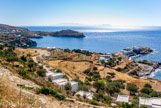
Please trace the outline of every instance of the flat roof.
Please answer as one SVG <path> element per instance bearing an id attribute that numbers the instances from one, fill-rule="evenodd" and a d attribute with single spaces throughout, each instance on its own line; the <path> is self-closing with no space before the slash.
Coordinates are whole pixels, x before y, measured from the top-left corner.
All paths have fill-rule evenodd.
<path id="1" fill-rule="evenodd" d="M 46 76 L 54 74 L 53 72 L 48 72 L 47 71 Z"/>
<path id="2" fill-rule="evenodd" d="M 152 106 L 150 105 L 152 105 L 151 98 L 149 98 L 139 97 L 139 104 L 144 105 Z"/>
<path id="3" fill-rule="evenodd" d="M 151 101 L 152 105 L 152 107 L 157 108 L 161 108 L 161 98 L 159 98 L 153 97 Z"/>
<path id="4" fill-rule="evenodd" d="M 68 81 L 66 82 L 62 82 L 57 85 L 64 85 L 68 83 Z"/>
<path id="5" fill-rule="evenodd" d="M 81 91 L 80 91 L 75 94 L 80 94 L 80 96 L 82 96 L 86 95 L 87 98 L 91 100 L 93 99 L 93 94 L 89 92 Z"/>
<path id="6" fill-rule="evenodd" d="M 52 82 L 58 83 L 67 82 L 68 80 L 64 78 L 60 78 L 60 79 L 53 80 Z"/>
<path id="7" fill-rule="evenodd" d="M 71 85 L 78 84 L 78 82 L 72 81 L 70 83 Z"/>
<path id="8" fill-rule="evenodd" d="M 65 75 L 62 73 L 54 73 L 52 76 Z"/>
<path id="9" fill-rule="evenodd" d="M 117 100 L 115 101 L 120 102 L 129 102 L 129 96 L 125 95 L 118 95 Z"/>

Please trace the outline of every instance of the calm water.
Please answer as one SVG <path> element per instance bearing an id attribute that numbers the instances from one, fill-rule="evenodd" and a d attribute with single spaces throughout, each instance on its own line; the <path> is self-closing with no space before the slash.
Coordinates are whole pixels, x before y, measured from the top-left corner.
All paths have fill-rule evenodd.
<path id="1" fill-rule="evenodd" d="M 82 27 L 25 27 L 28 28 L 30 30 L 35 30 L 35 31 L 39 30 L 44 31 L 55 31 L 65 29 L 70 29 L 77 30 L 84 33 L 87 37 L 85 38 L 77 38 L 57 37 L 47 36 L 43 38 L 31 38 L 39 44 L 35 47 L 54 47 L 61 48 L 66 49 L 64 48 L 75 49 L 87 49 L 93 52 L 111 53 L 119 51 L 125 48 L 134 46 L 143 47 L 149 47 L 155 50 L 156 52 L 155 54 L 151 54 L 139 57 L 134 58 L 134 60 L 144 60 L 144 59 L 161 62 L 161 30 L 160 28 L 156 30 L 155 29 L 149 30 L 151 29 L 145 30 L 129 30 L 131 31 L 110 28 Z M 161 79 L 161 72 L 158 72 L 154 77 L 154 78 Z"/>

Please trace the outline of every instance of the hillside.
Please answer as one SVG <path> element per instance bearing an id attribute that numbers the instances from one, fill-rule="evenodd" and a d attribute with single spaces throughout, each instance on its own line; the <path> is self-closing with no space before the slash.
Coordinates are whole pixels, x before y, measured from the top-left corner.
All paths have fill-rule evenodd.
<path id="1" fill-rule="evenodd" d="M 35 46 L 38 44 L 36 42 L 31 40 L 26 37 L 21 37 L 23 36 L 19 37 L 21 36 L 17 36 L 10 34 L 0 34 L 0 43 L 7 43 L 13 45 L 17 47 L 28 47 Z"/>
<path id="2" fill-rule="evenodd" d="M 27 29 L 13 26 L 2 24 L 0 24 L 0 33 L 11 34 L 15 34 L 13 35 L 19 36 L 32 37 L 39 37 L 39 36 L 31 31 L 30 31 Z"/>

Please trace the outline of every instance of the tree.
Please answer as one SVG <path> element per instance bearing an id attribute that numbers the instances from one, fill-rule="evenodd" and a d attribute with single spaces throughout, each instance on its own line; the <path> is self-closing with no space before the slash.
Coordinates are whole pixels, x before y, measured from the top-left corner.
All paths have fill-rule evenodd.
<path id="1" fill-rule="evenodd" d="M 94 66 L 93 69 L 95 72 L 97 69 L 97 67 Z"/>
<path id="2" fill-rule="evenodd" d="M 118 60 L 121 61 L 123 59 L 120 57 L 118 57 Z"/>
<path id="3" fill-rule="evenodd" d="M 96 92 L 101 91 L 99 90 L 104 90 L 105 89 L 105 85 L 103 81 L 96 81 L 93 83 L 93 87 L 97 89 Z"/>
<path id="4" fill-rule="evenodd" d="M 151 88 L 153 87 L 151 85 L 147 83 L 147 84 L 144 85 L 144 87 Z"/>
<path id="5" fill-rule="evenodd" d="M 134 94 L 138 91 L 138 87 L 134 84 L 132 84 L 128 83 L 127 86 L 127 90 L 130 91 L 130 95 L 136 95 Z"/>
<path id="6" fill-rule="evenodd" d="M 159 93 L 153 90 L 150 94 L 151 97 L 158 97 L 159 95 Z"/>
<path id="7" fill-rule="evenodd" d="M 107 91 L 111 96 L 115 93 L 119 93 L 120 92 L 120 88 L 114 83 L 113 82 L 109 82 L 107 85 L 106 89 L 106 93 Z"/>
<path id="8" fill-rule="evenodd" d="M 72 88 L 70 83 L 67 83 L 65 86 L 65 90 L 71 90 Z"/>
<path id="9" fill-rule="evenodd" d="M 141 89 L 141 93 L 149 94 L 153 92 L 153 89 L 146 87 L 145 87 Z"/>
<path id="10" fill-rule="evenodd" d="M 119 67 L 115 70 L 118 71 L 119 71 L 119 72 L 123 70 Z"/>
<path id="11" fill-rule="evenodd" d="M 80 94 L 75 95 L 79 98 L 80 96 Z"/>
<path id="12" fill-rule="evenodd" d="M 63 87 L 65 87 L 66 93 L 69 94 L 71 93 L 72 87 L 70 83 L 68 83 Z"/>
<path id="13" fill-rule="evenodd" d="M 42 77 L 46 77 L 45 76 L 46 71 L 43 69 L 39 69 L 37 72 L 38 75 Z"/>
<path id="14" fill-rule="evenodd" d="M 57 73 L 61 73 L 63 71 L 61 69 L 57 69 L 56 71 Z"/>
<path id="15" fill-rule="evenodd" d="M 26 58 L 23 54 L 23 56 L 21 56 L 21 61 L 22 59 L 25 63 L 27 60 Z"/>
<path id="16" fill-rule="evenodd" d="M 86 69 L 83 73 L 88 74 L 90 73 L 90 69 Z"/>
<path id="17" fill-rule="evenodd" d="M 35 63 L 34 62 L 30 62 L 29 61 L 28 66 L 30 69 L 31 70 Z"/>

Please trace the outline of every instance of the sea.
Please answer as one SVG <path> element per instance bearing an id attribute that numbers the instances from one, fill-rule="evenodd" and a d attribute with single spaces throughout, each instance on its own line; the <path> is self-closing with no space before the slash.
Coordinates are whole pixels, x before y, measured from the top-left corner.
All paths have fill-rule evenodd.
<path id="1" fill-rule="evenodd" d="M 72 50 L 73 49 L 86 49 L 92 52 L 111 53 L 113 53 L 121 50 L 125 48 L 129 48 L 134 46 L 141 47 L 149 47 L 155 50 L 155 53 L 142 56 L 140 56 L 132 58 L 134 60 L 149 60 L 161 62 L 161 27 L 133 27 L 130 28 L 126 27 L 114 27 L 110 26 L 106 27 L 88 26 L 22 26 L 32 31 L 56 31 L 70 29 L 78 31 L 83 33 L 87 37 L 85 38 L 81 38 L 65 37 L 61 37 L 45 36 L 42 38 L 29 38 L 32 40 L 37 42 L 37 46 L 33 46 L 36 47 L 44 47 L 42 48 L 49 47 L 54 47 L 64 49 L 68 48 Z M 161 70 L 159 70 L 153 74 L 152 78 L 161 80 Z"/>

